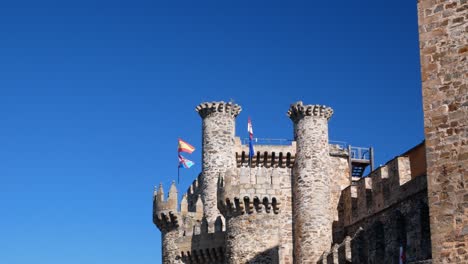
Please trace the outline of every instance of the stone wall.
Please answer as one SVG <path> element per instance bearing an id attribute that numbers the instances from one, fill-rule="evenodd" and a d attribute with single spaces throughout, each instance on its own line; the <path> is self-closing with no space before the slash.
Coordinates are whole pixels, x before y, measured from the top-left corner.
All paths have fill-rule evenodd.
<path id="1" fill-rule="evenodd" d="M 342 149 L 338 146 L 334 145 L 330 145 L 330 167 L 334 169 L 331 171 L 330 186 L 331 195 L 330 202 L 331 203 L 330 208 L 331 211 L 330 214 L 333 220 L 333 241 L 341 240 L 344 239 L 344 234 L 342 226 L 339 225 L 339 214 L 340 200 L 343 190 L 345 189 L 351 184 L 350 177 L 348 158 L 348 153 L 346 149 Z"/>
<path id="2" fill-rule="evenodd" d="M 419 28 L 424 120 L 427 151 L 428 175 L 428 190 L 431 221 L 431 231 L 433 246 L 432 250 L 434 263 L 441 263 L 468 262 L 468 174 L 467 170 L 468 166 L 468 89 L 467 85 L 468 75 L 468 66 L 467 59 L 468 49 L 467 38 L 468 2 L 464 0 L 418 0 L 418 6 Z"/>
<path id="3" fill-rule="evenodd" d="M 293 264 L 293 258 L 292 209 L 291 172 L 295 157 L 296 149 L 296 144 L 293 140 L 290 145 L 255 145 L 256 155 L 252 158 L 252 162 L 248 162 L 248 146 L 240 144 L 240 140 L 238 140 L 236 151 L 238 173 L 243 178 L 242 182 L 245 183 L 248 175 L 250 178 L 250 183 L 274 182 L 278 187 L 276 191 L 278 197 L 281 202 L 281 213 L 278 222 L 279 235 L 280 237 L 278 252 L 279 263 L 286 264 Z M 244 157 L 247 153 L 247 158 Z"/>
<path id="4" fill-rule="evenodd" d="M 165 231 L 161 232 L 162 240 L 162 260 L 164 264 L 183 264 L 183 262 L 181 258 L 179 258 L 180 254 L 180 251 L 177 245 L 176 241 L 181 235 L 178 229 L 172 229 Z"/>
<path id="5" fill-rule="evenodd" d="M 421 144 L 403 154 L 406 156 L 398 156 L 346 188 L 342 191 L 338 208 L 339 217 L 334 226 L 334 245 L 323 254 L 319 263 L 398 263 L 401 246 L 406 253 L 407 263 L 420 263 L 431 259 L 431 245 L 429 217 L 429 211 L 427 203 L 427 184 L 425 175 L 414 176 L 411 172 L 419 173 L 423 168 L 413 170 L 410 166 L 412 157 L 418 159 L 425 145 Z"/>
<path id="6" fill-rule="evenodd" d="M 277 175 L 267 168 L 253 168 L 254 173 L 251 173 L 251 168 L 246 169 L 241 167 L 235 170 L 231 170 L 227 174 L 220 178 L 218 189 L 218 206 L 226 220 L 226 263 L 231 264 L 256 263 L 285 263 L 280 261 L 280 254 L 279 250 L 281 239 L 280 219 L 284 218 L 281 214 L 282 200 L 281 186 L 280 182 L 281 175 Z"/>

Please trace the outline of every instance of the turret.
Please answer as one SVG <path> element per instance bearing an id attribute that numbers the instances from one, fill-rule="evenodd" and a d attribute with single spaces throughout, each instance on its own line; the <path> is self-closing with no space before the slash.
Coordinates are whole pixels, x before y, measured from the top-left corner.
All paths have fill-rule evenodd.
<path id="1" fill-rule="evenodd" d="M 332 225 L 333 219 L 330 213 L 331 196 L 330 193 L 330 160 L 328 138 L 328 121 L 334 111 L 329 107 L 318 105 L 305 105 L 301 102 L 297 102 L 290 107 L 288 114 L 294 125 L 294 134 L 297 148 L 295 162 L 293 170 L 293 201 L 294 237 L 294 249 L 295 263 L 316 263 L 320 258 L 324 251 L 328 251 L 332 242 Z"/>
<path id="2" fill-rule="evenodd" d="M 241 110 L 240 106 L 232 103 L 218 102 L 206 102 L 197 106 L 196 109 L 203 121 L 202 128 L 202 144 L 203 148 L 202 165 L 202 174 L 198 183 L 202 200 L 204 205 L 204 216 L 209 224 L 209 226 L 216 221 L 220 214 L 217 208 L 217 200 L 216 198 L 218 177 L 230 168 L 234 168 L 236 163 L 234 149 L 235 125 L 235 119 Z"/>
<path id="3" fill-rule="evenodd" d="M 160 229 L 162 236 L 162 251 L 163 263 L 176 264 L 182 264 L 182 254 L 186 251 L 186 247 L 182 248 L 181 245 L 186 245 L 178 241 L 183 240 L 186 235 L 191 236 L 194 232 L 194 230 L 200 227 L 202 221 L 203 209 L 203 205 L 200 198 L 197 199 L 195 210 L 189 210 L 187 202 L 187 196 L 184 195 L 181 202 L 180 210 L 178 210 L 178 192 L 174 181 L 170 187 L 167 199 L 165 199 L 163 186 L 160 183 L 159 188 L 155 188 L 153 195 L 153 223 Z"/>
<path id="4" fill-rule="evenodd" d="M 223 263 L 224 259 L 224 240 L 223 223 L 218 221 L 209 224 L 203 216 L 204 212 L 204 205 L 200 195 L 192 193 L 187 193 L 183 195 L 180 203 L 180 209 L 177 201 L 178 191 L 174 181 L 169 190 L 167 198 L 164 195 L 164 190 L 161 184 L 153 191 L 153 223 L 160 229 L 162 237 L 162 263 L 169 264 L 198 263 Z"/>

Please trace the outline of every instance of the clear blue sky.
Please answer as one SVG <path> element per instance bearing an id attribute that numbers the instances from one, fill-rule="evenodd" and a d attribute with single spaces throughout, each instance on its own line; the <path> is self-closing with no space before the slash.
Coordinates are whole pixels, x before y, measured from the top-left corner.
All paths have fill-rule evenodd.
<path id="1" fill-rule="evenodd" d="M 298 100 L 313 104 L 325 104 L 334 108 L 335 114 L 330 122 L 330 138 L 355 145 L 374 146 L 378 165 L 421 142 L 423 137 L 416 1 L 401 0 L 325 1 L 121 1 L 17 1 L 0 2 L 0 263 L 11 264 L 160 263 L 160 233 L 152 223 L 152 187 L 162 181 L 167 186 L 177 176 L 176 139 L 180 136 L 198 148 L 190 157 L 198 164 L 189 170 L 184 170 L 180 188 L 184 191 L 201 169 L 201 120 L 193 108 L 202 101 L 233 99 L 244 107 L 238 119 L 237 134 L 247 138 L 246 124 L 248 114 L 252 117 L 255 135 L 264 138 L 292 138 L 292 125 L 286 115 L 289 105 Z"/>

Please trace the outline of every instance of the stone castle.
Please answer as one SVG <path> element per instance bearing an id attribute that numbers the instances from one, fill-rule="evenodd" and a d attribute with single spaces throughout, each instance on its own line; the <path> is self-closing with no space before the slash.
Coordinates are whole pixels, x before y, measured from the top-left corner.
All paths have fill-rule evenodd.
<path id="1" fill-rule="evenodd" d="M 256 144 L 253 158 L 249 159 L 248 148 L 235 134 L 235 120 L 241 109 L 239 105 L 223 102 L 201 103 L 196 109 L 203 119 L 203 151 L 202 172 L 183 196 L 180 207 L 177 200 L 178 192 L 174 183 L 171 187 L 166 200 L 161 186 L 154 192 L 154 222 L 162 232 L 163 263 L 290 263 L 299 258 L 305 263 L 339 263 L 339 259 L 362 263 L 363 258 L 373 259 L 376 264 L 384 257 L 398 261 L 400 246 L 406 246 L 407 254 L 417 260 L 430 259 L 430 239 L 424 144 L 420 145 L 374 170 L 366 177 L 362 177 L 363 168 L 372 164 L 372 150 L 330 143 L 328 139 L 328 121 L 333 113 L 331 108 L 319 105 L 304 105 L 301 101 L 292 105 L 287 113 L 294 124 L 294 140 L 288 144 Z"/>
<path id="2" fill-rule="evenodd" d="M 241 106 L 231 103 L 217 102 L 201 103 L 196 109 L 202 119 L 202 172 L 179 201 L 175 183 L 171 186 L 166 198 L 161 185 L 154 193 L 153 206 L 153 221 L 162 233 L 163 263 L 425 263 L 468 263 L 468 143 L 468 90 L 466 81 L 468 76 L 466 24 L 468 5 L 467 0 L 418 0 L 418 7 L 425 134 L 426 140 L 377 168 L 374 169 L 372 149 L 355 147 L 328 141 L 328 121 L 334 112 L 331 108 L 319 105 L 304 105 L 301 101 L 291 105 L 288 114 L 294 125 L 294 140 L 286 144 L 256 144 L 254 157 L 249 159 L 248 146 L 235 136 L 235 120 L 241 111 Z M 362 174 L 367 166 L 371 169 L 368 175 Z M 399 259 L 402 251 L 407 255 L 404 260 Z"/>

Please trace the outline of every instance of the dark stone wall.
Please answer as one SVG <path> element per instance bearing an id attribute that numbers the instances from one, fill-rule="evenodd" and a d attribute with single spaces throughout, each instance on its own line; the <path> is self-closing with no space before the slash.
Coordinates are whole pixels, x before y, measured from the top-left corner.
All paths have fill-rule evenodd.
<path id="1" fill-rule="evenodd" d="M 429 219 L 427 201 L 427 192 L 424 190 L 415 195 L 380 212 L 370 216 L 352 225 L 345 228 L 346 234 L 352 237 L 351 243 L 352 263 L 373 263 L 378 264 L 395 263 L 399 263 L 400 247 L 403 247 L 406 254 L 407 263 L 431 259 L 431 248 Z M 340 259 L 340 263 L 347 263 L 344 259 Z"/>

